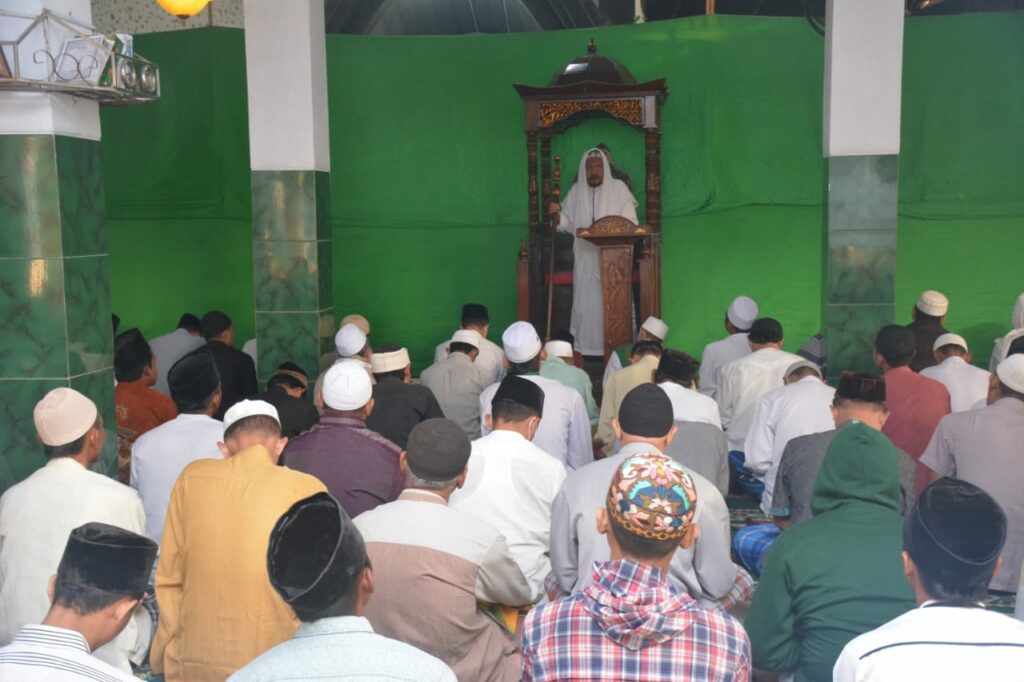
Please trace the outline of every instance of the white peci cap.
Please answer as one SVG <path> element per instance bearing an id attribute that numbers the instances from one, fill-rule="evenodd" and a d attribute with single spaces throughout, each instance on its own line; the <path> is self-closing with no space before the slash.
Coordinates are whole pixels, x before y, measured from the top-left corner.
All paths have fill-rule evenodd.
<path id="1" fill-rule="evenodd" d="M 1024 393 L 1024 354 L 1017 353 L 1008 357 L 997 366 L 996 373 L 999 380 L 1010 389 L 1019 393 Z"/>
<path id="2" fill-rule="evenodd" d="M 928 290 L 921 293 L 917 301 L 916 306 L 922 313 L 936 317 L 942 317 L 947 313 L 949 305 L 947 297 L 938 291 Z"/>
<path id="3" fill-rule="evenodd" d="M 933 345 L 933 350 L 937 350 L 942 347 L 948 345 L 956 345 L 962 347 L 965 351 L 969 350 L 966 340 L 961 335 L 950 333 L 946 333 L 937 337 Z"/>
<path id="4" fill-rule="evenodd" d="M 449 343 L 461 343 L 469 345 L 479 350 L 480 346 L 481 336 L 476 330 L 460 329 L 454 333 Z"/>
<path id="5" fill-rule="evenodd" d="M 66 445 L 75 441 L 87 433 L 97 421 L 98 413 L 97 407 L 88 397 L 73 389 L 65 387 L 58 387 L 48 392 L 36 405 L 33 411 L 34 424 L 40 440 L 44 445 L 51 446 Z"/>
<path id="6" fill-rule="evenodd" d="M 401 370 L 410 365 L 410 358 L 407 349 L 403 347 L 393 351 L 375 352 L 371 355 L 371 369 L 374 374 L 381 374 Z"/>
<path id="7" fill-rule="evenodd" d="M 367 336 L 355 323 L 350 323 L 342 326 L 335 336 L 335 343 L 337 351 L 340 357 L 345 358 L 352 357 L 359 353 L 366 346 L 367 340 Z"/>
<path id="8" fill-rule="evenodd" d="M 250 400 L 246 399 L 239 402 L 232 406 L 225 414 L 223 421 L 224 432 L 226 432 L 232 425 L 241 420 L 249 417 L 262 415 L 271 417 L 280 424 L 280 419 L 277 409 L 269 403 L 261 400 Z"/>
<path id="9" fill-rule="evenodd" d="M 640 327 L 664 342 L 665 341 L 669 332 L 669 328 L 664 321 L 656 317 L 652 316 L 647 318 Z"/>
<path id="10" fill-rule="evenodd" d="M 738 296 L 730 305 L 727 312 L 727 318 L 737 329 L 744 330 L 749 330 L 754 321 L 758 318 L 759 309 L 757 304 L 752 298 L 745 296 Z"/>
<path id="11" fill-rule="evenodd" d="M 821 368 L 814 362 L 805 359 L 795 362 L 788 367 L 784 373 L 784 377 L 788 377 L 800 370 L 806 368 L 814 370 L 820 378 L 822 375 Z"/>
<path id="12" fill-rule="evenodd" d="M 569 342 L 561 340 L 553 340 L 548 342 L 544 346 L 548 356 L 564 358 L 573 358 L 573 348 Z"/>
<path id="13" fill-rule="evenodd" d="M 341 411 L 348 411 L 360 409 L 368 403 L 372 396 L 372 383 L 368 372 L 362 363 L 355 361 L 341 361 L 331 366 L 324 377 L 322 395 L 325 404 L 330 408 Z"/>
<path id="14" fill-rule="evenodd" d="M 542 343 L 533 325 L 524 321 L 518 321 L 509 326 L 503 334 L 502 338 L 505 354 L 510 362 L 517 363 L 527 362 L 537 356 L 542 348 Z"/>

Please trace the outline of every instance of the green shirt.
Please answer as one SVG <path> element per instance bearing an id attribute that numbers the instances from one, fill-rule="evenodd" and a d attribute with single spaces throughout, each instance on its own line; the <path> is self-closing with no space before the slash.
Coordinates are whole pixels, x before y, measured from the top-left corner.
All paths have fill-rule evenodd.
<path id="1" fill-rule="evenodd" d="M 558 382 L 577 391 L 583 399 L 589 419 L 592 425 L 596 423 L 598 414 L 596 404 L 593 395 L 591 379 L 585 371 L 567 363 L 561 357 L 548 357 L 540 369 L 540 375 Z"/>

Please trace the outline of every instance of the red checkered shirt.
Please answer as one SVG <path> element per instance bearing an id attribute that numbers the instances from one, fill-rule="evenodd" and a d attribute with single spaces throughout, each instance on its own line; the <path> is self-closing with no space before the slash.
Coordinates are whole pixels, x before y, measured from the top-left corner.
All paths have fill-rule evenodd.
<path id="1" fill-rule="evenodd" d="M 647 682 L 712 681 L 744 682 L 751 678 L 750 643 L 742 626 L 727 613 L 706 609 L 671 585 L 660 569 L 628 560 L 594 563 L 592 584 L 567 598 L 538 607 L 529 613 L 524 624 L 522 640 L 523 682 L 545 682 L 551 680 L 606 680 Z"/>

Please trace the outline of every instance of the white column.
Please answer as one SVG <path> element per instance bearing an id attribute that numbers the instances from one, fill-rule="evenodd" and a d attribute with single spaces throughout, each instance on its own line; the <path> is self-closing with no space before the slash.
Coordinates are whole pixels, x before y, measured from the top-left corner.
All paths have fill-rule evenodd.
<path id="1" fill-rule="evenodd" d="M 899 150 L 904 14 L 904 0 L 828 0 L 826 10 L 824 106 L 824 153 L 825 157 L 874 154 L 897 154 Z"/>
<path id="2" fill-rule="evenodd" d="M 324 10 L 323 0 L 245 0 L 244 14 L 251 168 L 255 170 L 330 170 L 327 97 Z"/>
<path id="3" fill-rule="evenodd" d="M 2 91 L 0 95 L 0 134 L 57 134 L 95 140 L 100 140 L 100 123 L 98 102 L 68 95 L 34 92 L 20 92 Z M 0 40 L 14 40 L 28 28 L 34 17 L 47 9 L 74 25 L 81 25 L 83 33 L 91 23 L 91 0 L 3 0 L 0 5 L 4 12 L 21 16 L 0 15 Z M 35 79 L 44 78 L 49 64 L 46 60 L 39 64 L 34 63 L 36 50 L 47 49 L 54 58 L 58 57 L 65 39 L 74 34 L 51 21 L 45 28 L 39 24 L 24 40 L 19 50 L 18 57 L 22 75 Z M 13 56 L 7 48 L 5 52 L 10 68 L 14 69 Z"/>

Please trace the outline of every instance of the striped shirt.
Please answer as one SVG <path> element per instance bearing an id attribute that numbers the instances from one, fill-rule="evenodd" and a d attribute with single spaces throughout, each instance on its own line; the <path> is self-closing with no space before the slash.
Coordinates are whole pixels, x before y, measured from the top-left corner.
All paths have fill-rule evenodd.
<path id="1" fill-rule="evenodd" d="M 78 682 L 84 680 L 99 682 L 137 682 L 136 678 L 109 665 L 91 655 L 89 647 L 85 639 L 79 632 L 45 625 L 30 625 L 21 629 L 10 645 L 0 648 L 0 680 L 16 680 L 20 682 Z"/>

